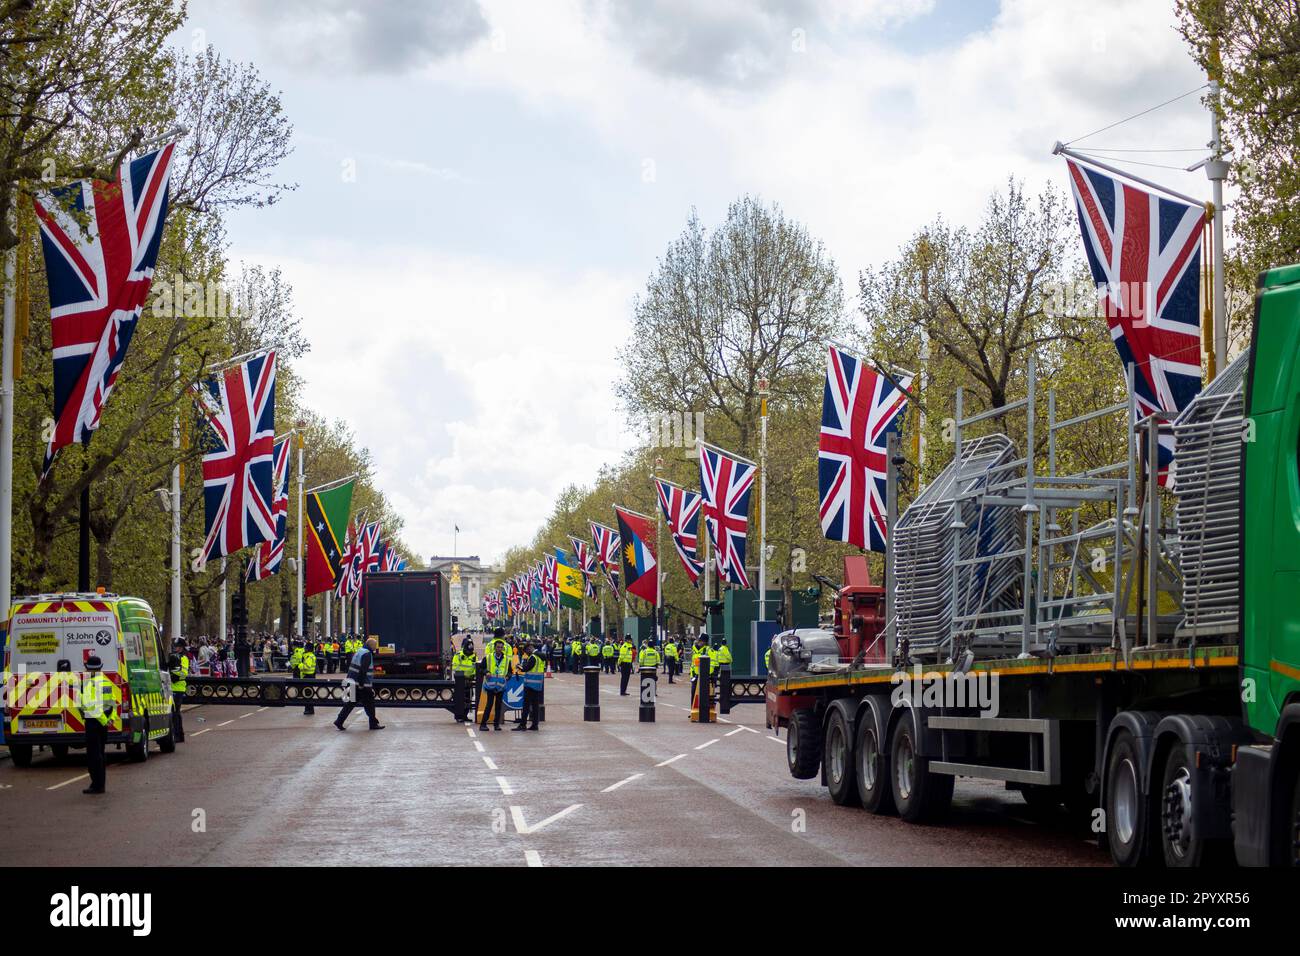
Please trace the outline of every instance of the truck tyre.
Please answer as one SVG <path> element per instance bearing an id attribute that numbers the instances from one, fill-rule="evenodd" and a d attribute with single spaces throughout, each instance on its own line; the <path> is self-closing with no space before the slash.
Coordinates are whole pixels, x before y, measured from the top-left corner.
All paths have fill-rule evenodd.
<path id="1" fill-rule="evenodd" d="M 61 763 L 67 760 L 69 752 L 69 748 L 67 744 L 55 744 L 51 746 L 51 751 L 55 761 Z"/>
<path id="2" fill-rule="evenodd" d="M 896 722 L 891 736 L 890 755 L 890 777 L 893 799 L 900 817 L 910 823 L 930 822 L 941 818 L 949 808 L 953 792 L 954 777 L 930 773 L 928 765 L 930 759 L 920 756 L 912 720 L 905 716 Z"/>
<path id="3" fill-rule="evenodd" d="M 1218 839 L 1212 840 L 1192 837 L 1190 823 L 1192 811 L 1192 776 L 1194 769 L 1185 744 L 1179 743 L 1170 749 L 1164 766 L 1160 813 L 1160 839 L 1165 865 L 1170 868 L 1184 868 L 1197 867 L 1205 863 L 1226 860 L 1231 849 L 1230 841 Z"/>
<path id="4" fill-rule="evenodd" d="M 18 744 L 12 743 L 8 745 L 12 762 L 16 767 L 23 768 L 27 768 L 32 765 L 33 757 L 33 746 L 29 744 Z"/>
<path id="5" fill-rule="evenodd" d="M 1300 771 L 1296 771 L 1292 784 L 1292 794 L 1289 824 L 1290 846 L 1290 857 L 1289 862 L 1291 866 L 1300 868 Z"/>
<path id="6" fill-rule="evenodd" d="M 813 711 L 809 709 L 795 711 L 791 716 L 787 730 L 787 760 L 790 773 L 795 779 L 811 779 L 817 776 L 821 761 L 821 734 Z"/>
<path id="7" fill-rule="evenodd" d="M 1131 867 L 1146 864 L 1150 859 L 1149 816 L 1148 795 L 1143 791 L 1139 752 L 1132 734 L 1126 730 L 1121 730 L 1114 739 L 1107 762 L 1105 806 L 1106 816 L 1106 835 L 1112 858 L 1117 865 Z"/>
<path id="8" fill-rule="evenodd" d="M 890 781 L 889 762 L 882 746 L 873 713 L 864 710 L 859 719 L 855 752 L 857 787 L 860 801 L 864 809 L 876 814 L 889 814 L 895 811 Z"/>
<path id="9" fill-rule="evenodd" d="M 835 709 L 831 712 L 826 728 L 823 751 L 827 786 L 833 802 L 840 806 L 856 804 L 858 800 L 856 781 L 856 763 L 851 732 L 842 710 Z"/>

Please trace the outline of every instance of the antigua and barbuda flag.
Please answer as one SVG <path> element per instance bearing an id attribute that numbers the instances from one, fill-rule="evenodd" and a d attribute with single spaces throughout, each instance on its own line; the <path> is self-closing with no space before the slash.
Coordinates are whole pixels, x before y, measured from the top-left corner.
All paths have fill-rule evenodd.
<path id="1" fill-rule="evenodd" d="M 628 593 L 640 597 L 655 605 L 658 601 L 658 564 L 652 543 L 655 535 L 654 523 L 649 517 L 615 505 L 621 541 L 621 553 L 624 590 Z"/>

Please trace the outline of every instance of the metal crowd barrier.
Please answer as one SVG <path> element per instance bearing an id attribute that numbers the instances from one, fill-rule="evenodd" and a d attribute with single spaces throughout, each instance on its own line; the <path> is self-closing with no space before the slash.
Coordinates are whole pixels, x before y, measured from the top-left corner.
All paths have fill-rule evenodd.
<path id="1" fill-rule="evenodd" d="M 186 704 L 217 705 L 300 706 L 310 703 L 343 705 L 345 701 L 343 684 L 340 680 L 273 678 L 223 678 L 190 676 L 187 680 Z M 453 709 L 454 680 L 423 680 L 375 679 L 372 684 L 376 706 L 389 707 Z"/>

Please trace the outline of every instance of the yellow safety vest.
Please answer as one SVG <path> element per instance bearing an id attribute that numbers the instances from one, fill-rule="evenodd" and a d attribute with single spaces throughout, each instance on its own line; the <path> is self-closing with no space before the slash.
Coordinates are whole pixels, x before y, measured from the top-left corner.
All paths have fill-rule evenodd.
<path id="1" fill-rule="evenodd" d="M 476 669 L 476 659 L 474 655 L 458 652 L 453 656 L 452 665 L 453 673 L 458 673 L 463 674 L 468 677 L 472 677 L 475 673 Z"/>
<path id="2" fill-rule="evenodd" d="M 309 650 L 303 654 L 299 667 L 299 676 L 303 678 L 315 677 L 317 664 L 315 654 Z"/>
<path id="3" fill-rule="evenodd" d="M 615 653 L 615 647 L 611 644 L 607 644 L 602 647 L 601 656 L 606 658 L 613 657 Z"/>
<path id="4" fill-rule="evenodd" d="M 181 655 L 177 669 L 171 672 L 171 688 L 174 695 L 179 694 L 184 695 L 187 690 L 187 676 L 189 672 L 189 662 L 188 655 Z"/>
<path id="5" fill-rule="evenodd" d="M 676 660 L 678 656 L 678 649 L 675 642 L 668 642 L 664 647 L 664 656 L 671 660 Z"/>
<path id="6" fill-rule="evenodd" d="M 102 672 L 93 672 L 82 680 L 81 709 L 83 717 L 87 720 L 98 720 L 106 727 L 116 718 L 119 701 L 119 694 L 116 687 Z"/>
<path id="7" fill-rule="evenodd" d="M 624 642 L 619 649 L 618 662 L 621 664 L 633 662 L 634 648 L 632 644 L 628 642 Z"/>
<path id="8" fill-rule="evenodd" d="M 640 665 L 643 667 L 656 667 L 660 662 L 659 653 L 653 646 L 642 649 L 640 656 Z"/>
<path id="9" fill-rule="evenodd" d="M 507 676 L 511 665 L 512 657 L 508 652 L 499 655 L 495 644 L 491 649 L 485 652 L 485 661 L 488 676 Z"/>
<path id="10" fill-rule="evenodd" d="M 722 644 L 716 651 L 716 659 L 718 664 L 725 664 L 730 665 L 733 661 L 732 655 L 728 645 Z"/>

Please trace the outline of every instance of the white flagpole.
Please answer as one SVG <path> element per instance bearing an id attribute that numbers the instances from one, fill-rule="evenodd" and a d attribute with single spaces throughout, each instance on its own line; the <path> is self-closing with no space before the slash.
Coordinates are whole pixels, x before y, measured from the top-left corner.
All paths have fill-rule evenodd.
<path id="1" fill-rule="evenodd" d="M 758 384 L 761 405 L 760 469 L 760 531 L 758 621 L 765 621 L 766 587 L 766 462 L 767 444 L 768 398 L 769 393 L 768 380 L 764 378 Z"/>
<path id="2" fill-rule="evenodd" d="M 662 642 L 661 626 L 663 599 L 663 586 L 665 575 L 663 571 L 662 558 L 663 553 L 661 528 L 662 524 L 662 508 L 658 502 L 659 490 L 656 481 L 655 494 L 656 528 L 656 564 L 655 568 L 656 578 L 656 596 L 653 633 L 657 642 Z M 663 457 L 656 457 L 654 473 L 656 480 L 663 465 Z"/>
<path id="3" fill-rule="evenodd" d="M 15 398 L 14 357 L 16 321 L 15 310 L 16 247 L 7 251 L 5 258 L 5 287 L 3 309 L 3 367 L 0 373 L 0 400 L 4 401 L 0 415 L 0 617 L 7 620 L 12 600 L 12 519 L 14 402 Z"/>
<path id="4" fill-rule="evenodd" d="M 305 513 L 304 437 L 300 430 L 297 437 L 298 451 L 298 515 L 296 539 L 297 556 L 296 571 L 296 610 L 295 632 L 300 639 L 304 634 L 303 621 L 304 605 L 304 595 L 303 532 Z"/>
<path id="5" fill-rule="evenodd" d="M 1210 85 L 1211 92 L 1212 154 L 1206 165 L 1206 173 L 1212 184 L 1213 218 L 1213 340 L 1216 374 L 1222 374 L 1226 368 L 1227 338 L 1226 292 L 1224 269 L 1224 210 L 1223 187 L 1230 166 L 1223 158 L 1219 111 L 1221 96 L 1221 81 L 1218 65 L 1219 56 L 1218 41 L 1214 40 L 1212 55 L 1214 62 Z"/>
<path id="6" fill-rule="evenodd" d="M 181 487 L 179 455 L 181 444 L 181 430 L 179 413 L 173 419 L 173 447 L 177 460 L 172 469 L 171 478 L 171 516 L 172 520 L 171 537 L 171 608 L 168 640 L 173 642 L 181 637 Z M 178 357 L 176 363 L 176 370 L 179 378 L 180 365 Z"/>
<path id="7" fill-rule="evenodd" d="M 326 639 L 332 638 L 332 623 L 331 619 L 332 603 L 332 596 L 331 592 L 327 591 L 323 600 L 324 606 L 324 635 Z"/>

